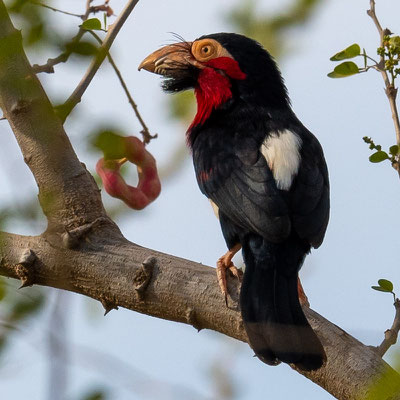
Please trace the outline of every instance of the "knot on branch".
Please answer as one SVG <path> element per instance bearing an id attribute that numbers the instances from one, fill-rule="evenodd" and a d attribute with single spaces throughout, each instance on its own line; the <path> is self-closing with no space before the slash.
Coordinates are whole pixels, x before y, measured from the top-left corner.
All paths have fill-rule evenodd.
<path id="1" fill-rule="evenodd" d="M 149 256 L 142 264 L 142 268 L 139 270 L 134 278 L 134 288 L 140 301 L 143 301 L 144 299 L 145 292 L 151 280 L 153 273 L 154 268 L 156 264 L 157 260 L 155 257 Z"/>
<path id="2" fill-rule="evenodd" d="M 26 111 L 30 105 L 30 102 L 26 100 L 19 100 L 13 104 L 10 109 L 12 113 L 16 115 L 26 112 Z"/>
<path id="3" fill-rule="evenodd" d="M 34 285 L 34 271 L 33 266 L 37 258 L 36 254 L 30 249 L 26 249 L 21 255 L 18 263 L 15 268 L 15 272 L 20 279 L 21 283 L 20 289 L 26 287 Z"/>
<path id="4" fill-rule="evenodd" d="M 393 97 L 395 100 L 397 96 L 397 91 L 399 90 L 392 85 L 389 85 L 385 90 L 387 96 L 389 97 Z"/>
<path id="5" fill-rule="evenodd" d="M 94 228 L 98 226 L 107 221 L 106 217 L 100 217 L 90 223 L 82 225 L 74 229 L 70 230 L 66 230 L 62 235 L 62 242 L 64 247 L 68 249 L 72 249 L 77 247 L 88 233 Z"/>

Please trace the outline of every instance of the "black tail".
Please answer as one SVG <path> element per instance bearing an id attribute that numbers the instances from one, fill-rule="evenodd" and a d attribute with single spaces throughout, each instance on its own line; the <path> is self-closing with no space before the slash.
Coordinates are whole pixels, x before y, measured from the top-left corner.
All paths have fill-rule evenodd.
<path id="1" fill-rule="evenodd" d="M 322 366 L 326 356 L 322 345 L 306 319 L 299 302 L 297 284 L 298 272 L 309 249 L 308 245 L 296 237 L 291 237 L 283 243 L 278 244 L 266 242 L 260 235 L 250 235 L 243 241 L 243 254 L 246 267 L 241 290 L 240 303 L 244 324 L 251 346 L 258 358 L 268 364 L 275 365 L 280 362 L 291 363 L 304 370 L 315 370 Z"/>

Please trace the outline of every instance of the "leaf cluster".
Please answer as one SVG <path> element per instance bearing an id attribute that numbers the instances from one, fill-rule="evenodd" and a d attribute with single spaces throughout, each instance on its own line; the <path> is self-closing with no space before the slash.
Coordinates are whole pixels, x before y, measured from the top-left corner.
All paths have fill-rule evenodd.
<path id="1" fill-rule="evenodd" d="M 395 80 L 400 73 L 400 68 L 398 68 L 400 58 L 400 36 L 389 36 L 393 34 L 391 32 L 390 35 L 385 35 L 382 46 L 378 47 L 377 54 L 382 58 L 379 62 L 375 60 L 366 53 L 365 49 L 361 52 L 360 46 L 356 43 L 337 53 L 330 58 L 331 61 L 340 61 L 361 57 L 363 61 L 363 65 L 361 67 L 352 61 L 345 61 L 336 66 L 333 71 L 327 75 L 331 78 L 342 78 L 368 71 L 370 69 L 383 70 L 388 72 L 391 77 L 391 84 L 394 85 Z"/>
<path id="2" fill-rule="evenodd" d="M 390 146 L 388 152 L 382 150 L 382 145 L 376 145 L 372 139 L 372 138 L 365 136 L 363 139 L 365 143 L 369 144 L 369 149 L 377 151 L 369 157 L 369 161 L 373 163 L 379 163 L 383 161 L 388 160 L 393 164 L 398 163 L 398 157 L 400 153 L 398 145 L 394 145 Z"/>

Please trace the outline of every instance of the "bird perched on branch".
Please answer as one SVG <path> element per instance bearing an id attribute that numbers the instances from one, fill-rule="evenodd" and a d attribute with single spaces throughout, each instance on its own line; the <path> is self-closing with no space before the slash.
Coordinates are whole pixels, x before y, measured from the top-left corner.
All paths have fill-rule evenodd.
<path id="1" fill-rule="evenodd" d="M 187 141 L 192 151 L 195 170 L 200 189 L 210 200 L 218 215 L 228 250 L 217 262 L 217 274 L 223 295 L 227 295 L 225 274 L 228 269 L 239 276 L 231 258 L 241 249 L 246 266 L 240 294 L 240 309 L 250 345 L 259 359 L 273 366 L 280 362 L 293 363 L 302 370 L 318 370 L 326 358 L 323 346 L 307 321 L 299 301 L 298 273 L 311 247 L 318 248 L 323 240 L 329 217 L 329 186 L 327 169 L 320 143 L 298 119 L 291 108 L 286 88 L 280 73 L 270 54 L 255 41 L 244 36 L 231 33 L 219 33 L 203 36 L 192 42 L 184 41 L 166 46 L 152 53 L 140 64 L 139 68 L 164 76 L 163 89 L 168 92 L 177 92 L 188 89 L 194 89 L 197 101 L 197 113 L 187 132 Z"/>

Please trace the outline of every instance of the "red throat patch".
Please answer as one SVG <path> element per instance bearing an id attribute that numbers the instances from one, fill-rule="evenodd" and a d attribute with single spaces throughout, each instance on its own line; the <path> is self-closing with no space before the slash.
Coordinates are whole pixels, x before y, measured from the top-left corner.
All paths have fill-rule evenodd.
<path id="1" fill-rule="evenodd" d="M 208 119 L 212 111 L 227 101 L 232 97 L 230 77 L 231 78 L 240 80 L 245 79 L 246 76 L 240 69 L 237 62 L 231 58 L 227 57 L 222 57 L 211 60 L 207 63 L 207 67 L 202 70 L 199 75 L 197 85 L 195 92 L 197 103 L 197 113 L 187 132 L 189 135 L 192 128 L 197 125 L 202 124 Z"/>

